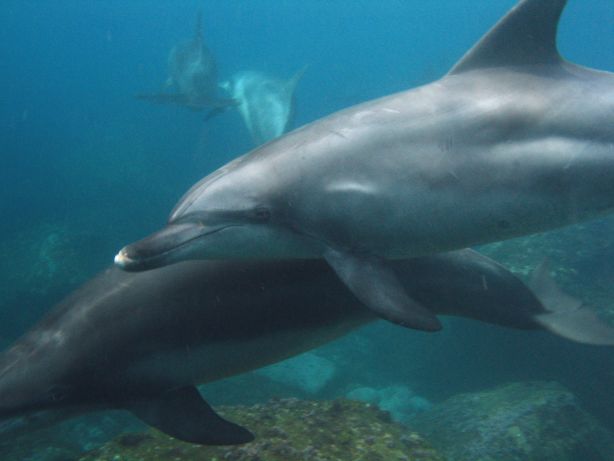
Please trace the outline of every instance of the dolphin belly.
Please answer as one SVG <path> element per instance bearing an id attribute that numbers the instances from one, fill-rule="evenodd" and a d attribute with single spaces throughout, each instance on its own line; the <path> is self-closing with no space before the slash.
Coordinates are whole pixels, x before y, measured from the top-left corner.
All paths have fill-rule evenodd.
<path id="1" fill-rule="evenodd" d="M 127 369 L 125 379 L 130 382 L 154 382 L 159 381 L 175 383 L 177 385 L 187 383 L 202 384 L 226 378 L 250 371 L 284 360 L 322 345 L 344 335 L 375 319 L 370 316 L 359 316 L 355 318 L 349 318 L 340 324 L 326 325 L 310 329 L 294 329 L 290 331 L 275 332 L 269 335 L 248 340 L 223 341 L 191 347 L 188 346 L 152 354 L 141 358 Z"/>

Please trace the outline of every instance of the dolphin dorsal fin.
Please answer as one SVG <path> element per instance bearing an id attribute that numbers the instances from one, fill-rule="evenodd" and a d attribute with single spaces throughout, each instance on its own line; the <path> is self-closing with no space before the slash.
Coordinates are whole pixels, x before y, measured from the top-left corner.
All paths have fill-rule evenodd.
<path id="1" fill-rule="evenodd" d="M 532 65 L 545 64 L 553 64 L 562 61 L 556 45 L 556 39 L 559 19 L 568 0 L 523 0 L 510 11 L 472 48 L 465 55 L 450 71 L 448 75 L 457 74 L 474 69 L 491 67 Z"/>
<path id="2" fill-rule="evenodd" d="M 195 26 L 194 35 L 194 40 L 200 42 L 202 42 L 203 37 L 202 28 L 202 11 L 200 8 L 197 12 L 196 22 Z"/>

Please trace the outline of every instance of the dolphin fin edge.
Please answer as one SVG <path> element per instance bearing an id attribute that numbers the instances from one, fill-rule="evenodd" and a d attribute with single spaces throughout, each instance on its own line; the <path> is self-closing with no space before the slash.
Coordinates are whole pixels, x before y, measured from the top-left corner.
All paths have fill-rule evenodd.
<path id="1" fill-rule="evenodd" d="M 593 310 L 587 307 L 583 306 L 582 302 L 561 291 L 554 280 L 550 275 L 547 261 L 543 261 L 533 273 L 529 284 L 530 288 L 546 310 L 546 312 L 535 316 L 535 320 L 540 326 L 554 334 L 578 343 L 603 346 L 614 346 L 614 329 L 599 318 Z"/>
<path id="2" fill-rule="evenodd" d="M 379 316 L 396 324 L 414 329 L 426 331 L 438 331 L 443 327 L 437 317 L 430 311 L 409 297 L 392 269 L 382 259 L 371 257 L 364 257 L 330 248 L 323 253 L 326 260 L 340 278 L 355 296 L 368 308 Z"/>
<path id="3" fill-rule="evenodd" d="M 511 10 L 458 61 L 449 72 L 448 76 L 480 68 L 548 64 L 554 64 L 562 61 L 556 45 L 558 26 L 562 12 L 567 4 L 567 0 L 523 0 Z"/>
<path id="4" fill-rule="evenodd" d="M 534 320 L 548 331 L 569 340 L 583 344 L 599 346 L 614 346 L 614 329 L 605 323 L 589 308 L 584 307 L 574 311 L 566 312 L 555 312 L 537 315 Z"/>
<path id="5" fill-rule="evenodd" d="M 198 8 L 196 15 L 196 19 L 194 32 L 194 36 L 193 40 L 194 40 L 199 43 L 202 43 L 203 39 L 203 14 L 202 9 Z"/>
<path id="6" fill-rule="evenodd" d="M 306 64 L 301 68 L 286 82 L 286 86 L 288 94 L 292 95 L 295 91 L 296 87 L 310 66 L 310 64 Z"/>
<path id="7" fill-rule="evenodd" d="M 204 445 L 235 445 L 249 442 L 254 439 L 253 434 L 246 429 L 228 421 L 219 416 L 201 396 L 196 387 L 191 386 L 170 390 L 157 399 L 133 403 L 128 409 L 145 423 L 159 430 L 164 433 L 182 441 Z"/>

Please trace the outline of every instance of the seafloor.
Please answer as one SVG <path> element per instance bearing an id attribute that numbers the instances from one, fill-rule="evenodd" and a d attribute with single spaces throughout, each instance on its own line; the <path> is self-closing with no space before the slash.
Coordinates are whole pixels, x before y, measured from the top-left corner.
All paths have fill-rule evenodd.
<path id="1" fill-rule="evenodd" d="M 284 399 L 247 407 L 239 406 L 221 408 L 219 412 L 229 419 L 247 427 L 254 432 L 257 440 L 243 446 L 231 447 L 205 447 L 178 442 L 156 431 L 121 435 L 109 443 L 83 457 L 80 461 L 167 461 L 171 460 L 200 461 L 420 461 L 437 461 L 442 459 L 420 436 L 401 425 L 392 421 L 390 415 L 369 404 L 345 400 L 325 401 L 304 401 L 296 399 Z"/>

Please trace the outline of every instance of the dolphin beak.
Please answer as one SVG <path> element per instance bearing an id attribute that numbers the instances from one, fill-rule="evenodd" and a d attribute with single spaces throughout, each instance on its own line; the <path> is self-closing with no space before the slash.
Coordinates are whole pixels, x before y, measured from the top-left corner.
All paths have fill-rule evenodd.
<path id="1" fill-rule="evenodd" d="M 126 246 L 120 250 L 114 259 L 115 264 L 126 271 L 143 271 L 168 265 L 179 261 L 180 250 L 188 245 L 193 241 L 216 230 L 205 226 L 199 223 L 186 223 L 182 224 L 171 224 L 159 231 L 139 241 Z"/>

